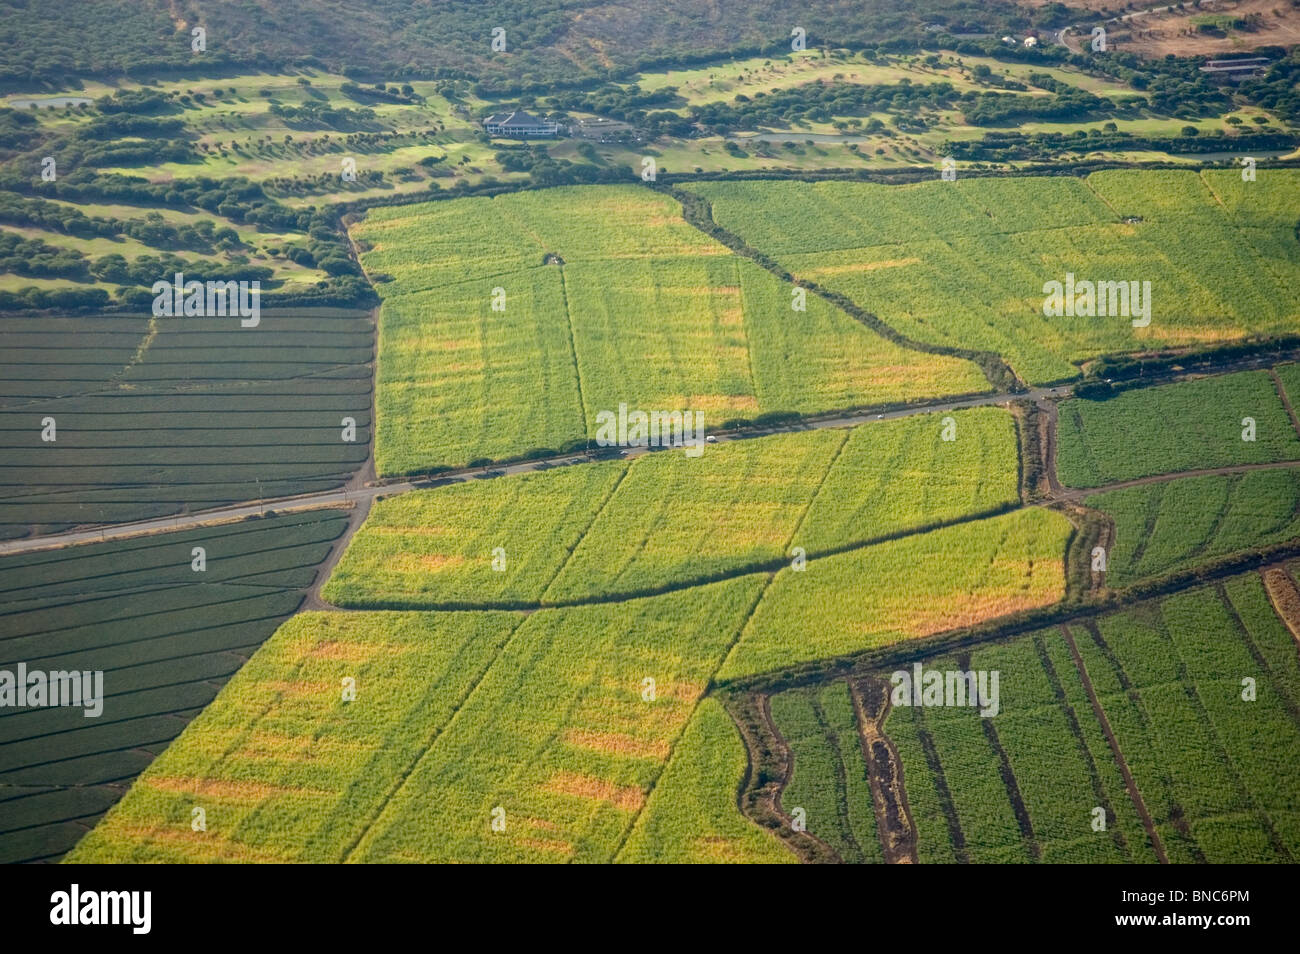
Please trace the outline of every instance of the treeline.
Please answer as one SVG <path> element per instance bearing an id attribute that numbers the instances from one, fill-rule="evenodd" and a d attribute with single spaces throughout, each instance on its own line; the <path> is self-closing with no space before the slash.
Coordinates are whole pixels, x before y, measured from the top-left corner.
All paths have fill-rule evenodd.
<path id="1" fill-rule="evenodd" d="M 293 127 L 304 129 L 330 129 L 345 132 L 349 131 L 381 128 L 374 110 L 364 107 L 359 108 L 333 107 L 327 101 L 309 100 L 300 106 L 286 105 L 275 103 L 268 109 L 272 114 L 284 119 Z"/>
<path id="2" fill-rule="evenodd" d="M 1075 396 L 1092 400 L 1103 400 L 1135 387 L 1149 385 L 1151 381 L 1181 373 L 1221 371 L 1235 363 L 1257 359 L 1267 365 L 1293 359 L 1300 353 L 1300 334 L 1284 334 L 1272 337 L 1246 340 L 1196 349 L 1138 356 L 1130 355 L 1105 355 L 1092 362 L 1083 382 L 1074 387 Z"/>
<path id="3" fill-rule="evenodd" d="M 125 219 L 88 216 L 74 206 L 64 205 L 39 197 L 26 197 L 8 192 L 0 192 L 0 223 L 24 227 L 34 227 L 82 238 L 125 236 L 156 248 L 181 248 L 198 251 L 231 250 L 244 247 L 237 232 L 229 226 L 218 228 L 214 222 L 206 219 L 174 225 L 167 223 L 158 212 L 150 212 L 140 219 Z"/>
<path id="4" fill-rule="evenodd" d="M 0 290 L 0 312 L 14 312 L 40 310 L 72 311 L 77 310 L 98 310 L 106 307 L 113 301 L 107 291 L 98 287 L 43 289 L 32 286 L 15 292 Z"/>
<path id="5" fill-rule="evenodd" d="M 1030 120 L 1067 120 L 1114 113 L 1117 104 L 1042 74 L 1036 74 L 1053 96 L 1041 97 L 994 90 L 958 92 L 950 82 L 871 84 L 820 80 L 801 86 L 733 97 L 732 101 L 698 104 L 679 114 L 664 107 L 683 104 L 674 87 L 646 93 L 637 88 L 603 87 L 590 93 L 570 92 L 546 98 L 545 105 L 558 110 L 591 112 L 628 122 L 650 136 L 688 137 L 697 134 L 725 134 L 735 130 L 831 122 L 841 117 L 861 117 L 886 111 L 924 129 L 917 119 L 922 111 L 958 108 L 972 125 L 998 125 Z"/>
<path id="6" fill-rule="evenodd" d="M 368 87 L 352 82 L 345 82 L 339 87 L 342 94 L 359 102 L 378 101 L 399 104 L 416 104 L 423 99 L 415 93 L 413 86 L 408 83 L 397 86 L 386 86 L 381 81 Z"/>
<path id="7" fill-rule="evenodd" d="M 739 95 L 728 103 L 707 103 L 692 108 L 688 116 L 709 132 L 724 133 L 731 130 L 814 122 L 827 123 L 837 117 L 864 116 L 875 112 L 916 113 L 922 110 L 953 107 L 961 98 L 950 82 L 946 81 L 926 84 L 901 83 L 873 85 L 820 81 L 771 93 L 756 92 L 752 97 Z"/>
<path id="8" fill-rule="evenodd" d="M 118 287 L 116 298 L 101 286 L 91 285 L 47 289 L 31 286 L 15 291 L 0 290 L 0 312 L 101 310 L 116 306 L 130 310 L 149 310 L 154 297 L 150 286 L 155 281 L 172 279 L 174 272 L 165 270 L 175 265 L 175 260 L 154 259 L 147 268 L 156 270 L 148 283 Z M 373 291 L 363 277 L 350 275 L 318 283 L 314 286 L 277 291 L 262 290 L 261 300 L 262 306 L 345 306 L 371 305 L 377 302 Z M 240 274 L 222 265 L 216 270 L 191 269 L 188 265 L 183 271 L 187 280 L 243 280 L 232 276 Z"/>
<path id="9" fill-rule="evenodd" d="M 634 177 L 634 171 L 625 166 L 607 166 L 584 162 L 578 162 L 550 157 L 545 146 L 521 146 L 501 148 L 494 157 L 505 171 L 529 174 L 529 186 L 538 188 L 565 185 L 625 182 Z M 492 177 L 486 177 L 480 184 L 481 188 L 491 188 L 499 183 Z M 453 189 L 462 188 L 468 192 L 469 186 L 465 180 L 460 180 Z M 434 189 L 440 188 L 435 180 L 429 186 Z M 588 149 L 583 153 L 590 157 L 594 150 Z"/>
<path id="10" fill-rule="evenodd" d="M 1280 132 L 1245 133 L 1237 135 L 1185 135 L 1177 138 L 1141 136 L 1103 128 L 1070 133 L 1044 132 L 1029 134 L 1014 132 L 989 132 L 981 140 L 951 141 L 945 144 L 946 154 L 959 160 L 994 162 L 1047 159 L 1062 153 L 1101 151 L 1174 151 L 1187 154 L 1226 152 L 1274 151 L 1295 148 L 1298 139 L 1297 135 Z"/>
<path id="11" fill-rule="evenodd" d="M 140 177 L 97 174 L 79 170 L 51 182 L 21 177 L 11 173 L 0 174 L 0 190 L 79 202 L 103 202 L 151 205 L 185 209 L 189 207 L 202 209 L 239 223 L 277 232 L 293 231 L 308 233 L 310 240 L 308 247 L 314 265 L 332 275 L 360 274 L 351 258 L 345 237 L 330 214 L 313 209 L 291 209 L 267 197 L 260 184 L 241 177 L 218 180 L 202 177 L 153 184 Z"/>
<path id="12" fill-rule="evenodd" d="M 341 304 L 371 302 L 374 293 L 358 268 L 336 216 L 326 210 L 289 208 L 270 199 L 259 184 L 243 178 L 219 179 L 200 178 L 151 183 L 143 178 L 78 170 L 51 182 L 0 172 L 0 210 L 9 209 L 14 216 L 49 217 L 48 222 L 58 221 L 72 235 L 76 229 L 102 229 L 109 220 L 80 216 L 57 217 L 50 207 L 63 209 L 53 202 L 38 204 L 42 199 L 163 206 L 188 211 L 198 208 L 240 223 L 275 232 L 302 232 L 307 236 L 304 244 L 289 243 L 279 253 L 303 267 L 320 269 L 329 277 L 312 288 L 294 293 L 293 303 Z M 92 261 L 74 251 L 46 248 L 25 248 L 40 257 L 42 268 L 59 270 L 59 277 L 90 279 L 127 286 L 153 283 L 169 269 L 236 280 L 266 280 L 272 272 L 260 266 L 184 260 L 170 255 L 144 256 L 130 263 L 116 253 Z M 124 224 L 122 234 L 139 236 L 150 245 L 171 240 L 179 247 L 210 238 L 213 248 L 234 248 L 240 239 L 233 229 L 218 229 L 210 221 L 177 228 L 147 216 Z M 10 299 L 8 308 L 64 307 L 60 304 L 16 304 Z"/>

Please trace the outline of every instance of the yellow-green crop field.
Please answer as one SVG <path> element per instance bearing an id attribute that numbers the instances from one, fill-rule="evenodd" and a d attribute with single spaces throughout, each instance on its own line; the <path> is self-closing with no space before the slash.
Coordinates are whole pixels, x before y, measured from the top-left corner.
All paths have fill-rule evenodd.
<path id="1" fill-rule="evenodd" d="M 415 492 L 379 502 L 349 546 L 323 593 L 333 604 L 350 608 L 422 609 L 543 605 L 652 594 L 737 574 L 779 568 L 797 546 L 812 558 L 931 526 L 1005 509 L 1018 503 L 1015 425 L 1010 414 L 995 407 L 954 412 L 952 441 L 943 440 L 945 414 L 927 414 L 859 426 L 779 435 L 709 445 L 697 459 L 675 451 Z"/>
<path id="2" fill-rule="evenodd" d="M 1072 528 L 1068 520 L 1052 510 L 1029 508 L 995 517 L 962 523 L 811 561 L 802 572 L 791 567 L 781 571 L 767 590 L 719 674 L 720 680 L 734 679 L 965 627 L 987 619 L 1058 602 L 1064 595 L 1064 551 Z"/>
<path id="3" fill-rule="evenodd" d="M 376 465 L 380 474 L 399 474 L 576 445 L 594 436 L 596 415 L 625 403 L 631 408 L 700 411 L 712 430 L 731 418 L 752 418 L 766 411 L 818 412 L 988 390 L 986 381 L 974 363 L 900 348 L 813 295 L 802 312 L 793 308 L 792 287 L 686 224 L 675 200 L 645 188 L 574 187 L 374 209 L 352 230 L 365 268 L 383 297 L 378 365 Z"/>
<path id="4" fill-rule="evenodd" d="M 626 604 L 546 610 L 527 616 L 503 613 L 307 613 L 282 628 L 70 856 L 71 861 L 569 861 L 612 861 L 632 832 L 693 711 L 765 584 L 758 576 Z M 693 852 L 762 852 L 766 846 L 725 814 L 719 791 L 738 785 L 744 765 L 733 726 L 729 735 L 707 713 L 674 764 L 669 783 L 714 817 L 722 844 L 671 816 L 683 803 L 654 808 L 639 827 L 633 850 L 655 854 Z M 354 678 L 356 699 L 343 702 L 341 685 Z M 191 827 L 195 807 L 204 809 L 206 831 Z"/>
<path id="5" fill-rule="evenodd" d="M 746 753 L 733 723 L 717 699 L 704 698 L 686 728 L 632 832 L 615 860 L 628 863 L 794 863 L 795 857 L 774 838 L 738 814 L 735 803 L 736 787 L 746 767 Z"/>
<path id="6" fill-rule="evenodd" d="M 1019 507 L 1015 426 L 1007 411 L 984 408 L 859 425 L 723 442 L 694 459 L 674 451 L 410 493 L 378 503 L 325 589 L 326 598 L 371 609 L 303 613 L 281 628 L 70 856 L 71 861 L 786 861 L 792 858 L 779 841 L 735 812 L 735 796 L 748 763 L 738 733 L 718 701 L 705 696 L 721 679 L 907 639 L 1060 598 L 1067 521 L 1049 511 Z M 808 547 L 807 570 L 781 569 L 799 544 Z M 901 612 L 909 602 L 937 608 L 924 618 Z M 195 807 L 202 809 L 206 830 L 192 828 Z M 491 568 L 497 547 L 504 551 L 504 569 Z"/>
<path id="7" fill-rule="evenodd" d="M 1083 178 L 962 179 L 895 186 L 840 182 L 712 182 L 687 187 L 712 202 L 715 221 L 785 266 L 797 278 L 840 292 L 899 331 L 919 341 L 999 352 L 1028 383 L 1043 383 L 1077 377 L 1079 363 L 1098 355 L 1157 347 L 1210 345 L 1254 334 L 1294 330 L 1300 315 L 1294 289 L 1300 280 L 1300 254 L 1293 234 L 1300 214 L 1300 171 L 1263 169 L 1253 182 L 1242 182 L 1240 171 L 1100 171 Z M 1044 312 L 1045 282 L 1066 280 L 1067 273 L 1087 281 L 1150 282 L 1150 323 L 1136 328 L 1129 317 L 1048 317 Z"/>

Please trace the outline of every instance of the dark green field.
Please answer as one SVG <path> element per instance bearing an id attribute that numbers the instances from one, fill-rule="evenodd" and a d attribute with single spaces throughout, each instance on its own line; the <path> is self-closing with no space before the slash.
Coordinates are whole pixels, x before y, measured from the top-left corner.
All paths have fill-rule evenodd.
<path id="1" fill-rule="evenodd" d="M 1300 779 L 1293 755 L 1300 747 L 1300 666 L 1295 641 L 1274 612 L 1256 572 L 1144 602 L 1086 623 L 1047 630 L 980 648 L 968 657 L 927 658 L 925 670 L 984 670 L 1000 672 L 1000 712 L 986 720 L 972 707 L 893 706 L 884 728 L 898 751 L 920 862 L 1026 863 L 1043 862 L 1123 863 L 1184 862 L 1293 862 L 1300 851 Z M 852 835 L 873 834 L 864 766 L 840 682 L 773 695 L 771 714 L 793 753 L 794 769 L 781 798 L 785 811 L 806 807 L 809 833 L 830 845 L 846 861 L 878 860 L 880 848 Z M 1253 679 L 1254 699 L 1243 699 L 1243 679 Z M 1104 831 L 1093 826 L 1097 808 L 1106 816 Z"/>
<path id="2" fill-rule="evenodd" d="M 81 708 L 4 708 L 0 714 L 0 863 L 57 859 L 125 792 L 132 781 L 211 699 L 260 644 L 300 605 L 303 592 L 347 523 L 344 511 L 328 510 L 296 515 L 276 515 L 219 526 L 0 558 L 0 670 L 12 671 L 20 660 L 31 670 L 103 670 L 103 714 L 88 719 Z M 192 548 L 204 547 L 208 566 L 201 575 L 191 568 Z"/>
<path id="3" fill-rule="evenodd" d="M 365 313 L 323 311 L 289 314 L 265 313 L 258 328 L 241 328 L 237 318 L 154 319 L 106 316 L 81 318 L 6 318 L 0 324 L 0 538 L 52 532 L 72 525 L 136 520 L 240 502 L 331 489 L 345 483 L 368 456 L 374 325 Z M 355 442 L 341 440 L 345 416 L 356 420 Z M 42 441 L 43 420 L 55 419 L 55 442 Z"/>

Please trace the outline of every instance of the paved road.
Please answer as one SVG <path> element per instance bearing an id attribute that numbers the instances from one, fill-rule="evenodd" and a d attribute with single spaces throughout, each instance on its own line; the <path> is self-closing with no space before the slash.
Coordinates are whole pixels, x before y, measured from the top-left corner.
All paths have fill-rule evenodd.
<path id="1" fill-rule="evenodd" d="M 0 556 L 84 544 L 117 540 L 140 535 L 180 530 L 244 519 L 272 510 L 277 512 L 350 506 L 360 502 L 409 492 L 413 490 L 472 480 L 537 471 L 590 462 L 594 458 L 581 452 L 487 469 L 478 468 L 447 472 L 434 477 L 375 482 L 360 488 L 327 491 L 153 519 L 0 542 Z M 922 414 L 1001 404 L 1014 400 L 1034 401 L 1067 396 L 1072 389 L 1068 386 L 1017 393 L 996 392 L 958 400 L 941 401 L 884 412 L 864 412 L 817 420 L 804 420 L 787 425 L 738 433 L 724 432 L 716 436 L 719 443 L 778 433 L 857 426 L 875 420 L 890 420 Z M 628 448 L 622 458 L 629 459 L 651 452 L 646 448 Z"/>

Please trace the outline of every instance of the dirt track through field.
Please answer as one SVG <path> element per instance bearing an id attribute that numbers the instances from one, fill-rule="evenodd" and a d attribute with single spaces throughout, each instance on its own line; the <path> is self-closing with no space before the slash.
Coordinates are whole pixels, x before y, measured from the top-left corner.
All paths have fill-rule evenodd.
<path id="1" fill-rule="evenodd" d="M 1057 402 L 1048 400 L 1036 401 L 1040 414 L 1040 446 L 1043 459 L 1043 465 L 1050 495 L 1059 496 L 1063 490 L 1057 474 L 1057 437 L 1059 412 Z"/>
<path id="2" fill-rule="evenodd" d="M 1273 381 L 1275 388 L 1282 403 L 1286 410 L 1293 427 L 1298 436 L 1300 436 L 1300 419 L 1298 419 L 1290 398 L 1283 383 L 1274 368 L 1269 368 L 1269 374 Z"/>
<path id="3" fill-rule="evenodd" d="M 1263 470 L 1300 469 L 1300 460 L 1265 463 L 1243 464 L 1162 474 L 1114 482 L 1096 487 L 1063 489 L 1058 498 L 1065 501 L 1077 502 L 1090 495 L 1117 490 L 1162 483 L 1188 478 L 1211 476 L 1230 476 Z"/>
<path id="4" fill-rule="evenodd" d="M 858 725 L 860 742 L 875 812 L 878 833 L 886 863 L 917 863 L 917 834 L 907 801 L 901 760 L 893 743 L 883 731 L 883 724 L 888 715 L 890 698 L 887 684 L 880 679 L 866 677 L 849 681 L 849 688 Z"/>
<path id="5" fill-rule="evenodd" d="M 758 699 L 758 710 L 783 769 L 782 776 L 772 793 L 771 808 L 782 819 L 788 827 L 793 828 L 793 819 L 785 810 L 781 802 L 781 796 L 791 780 L 794 770 L 794 759 L 788 743 L 780 732 L 771 715 L 769 695 L 760 695 Z M 805 829 L 800 832 L 801 836 L 815 842 L 834 858 L 839 859 L 839 854 L 827 843 Z"/>

